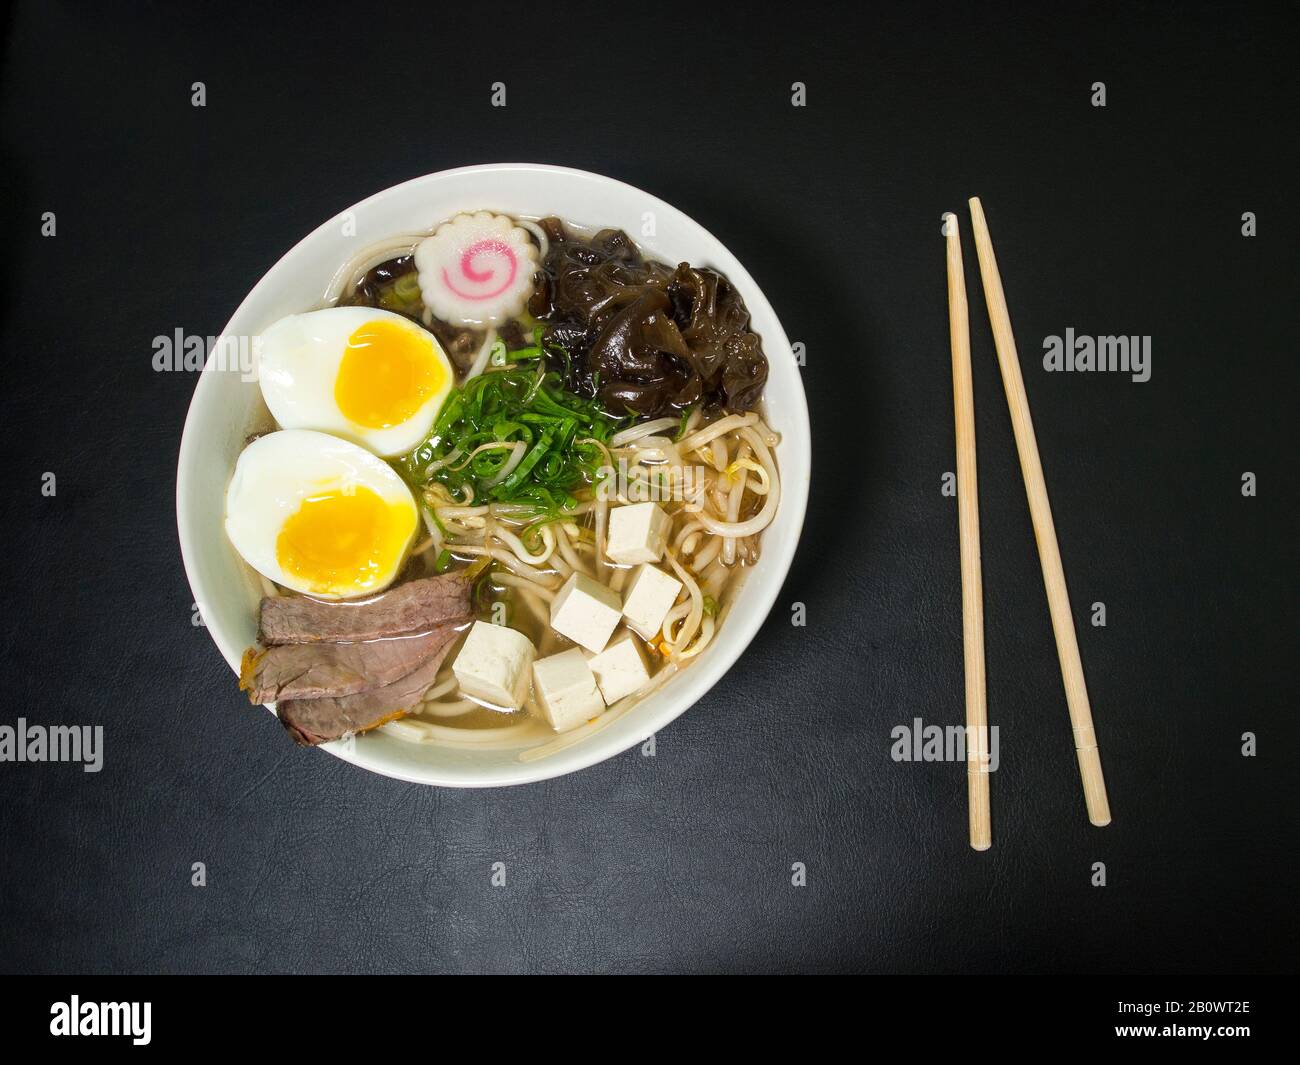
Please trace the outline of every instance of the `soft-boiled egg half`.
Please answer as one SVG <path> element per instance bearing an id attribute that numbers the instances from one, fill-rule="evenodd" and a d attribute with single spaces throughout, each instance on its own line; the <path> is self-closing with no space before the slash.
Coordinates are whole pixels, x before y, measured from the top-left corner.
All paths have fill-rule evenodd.
<path id="1" fill-rule="evenodd" d="M 420 521 L 416 502 L 406 484 L 386 462 L 358 445 L 321 432 L 293 429 L 270 433 L 253 441 L 241 452 L 226 496 L 225 529 L 236 550 L 254 569 L 284 587 L 321 598 L 338 599 L 377 593 L 393 581 L 399 572 Z"/>
<path id="2" fill-rule="evenodd" d="M 283 317 L 259 336 L 259 374 L 262 393 L 275 420 L 283 429 L 310 429 L 333 433 L 362 445 L 381 456 L 395 456 L 412 450 L 426 438 L 441 406 L 454 384 L 453 368 L 434 335 L 400 314 L 364 307 L 336 307 Z"/>

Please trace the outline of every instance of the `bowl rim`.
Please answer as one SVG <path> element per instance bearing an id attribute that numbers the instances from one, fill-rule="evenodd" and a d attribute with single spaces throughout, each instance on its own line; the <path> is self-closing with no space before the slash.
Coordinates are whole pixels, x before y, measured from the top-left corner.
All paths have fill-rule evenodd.
<path id="1" fill-rule="evenodd" d="M 363 749 L 357 744 L 323 744 L 327 752 L 364 770 L 411 783 L 460 788 L 503 787 L 542 781 L 584 769 L 631 749 L 658 732 L 703 698 L 744 654 L 771 613 L 787 577 L 802 536 L 810 487 L 811 465 L 811 435 L 806 395 L 796 364 L 793 387 L 780 395 L 782 415 L 804 442 L 797 468 L 789 468 L 787 454 L 782 456 L 782 509 L 788 509 L 792 535 L 778 552 L 765 552 L 748 583 L 762 570 L 765 586 L 757 600 L 743 616 L 729 615 L 727 625 L 736 639 L 732 655 L 704 655 L 678 678 L 674 697 L 623 737 L 612 742 L 606 729 L 534 762 L 516 762 L 491 772 L 467 769 L 463 775 L 449 776 L 435 766 L 422 773 L 357 753 Z M 713 233 L 670 203 L 631 184 L 590 171 L 544 163 L 504 162 L 468 165 L 421 175 L 385 188 L 333 214 L 291 246 L 261 276 L 231 314 L 211 350 L 188 406 L 178 454 L 176 488 L 177 527 L 184 569 L 196 602 L 204 602 L 196 559 L 200 550 L 197 531 L 190 522 L 188 501 L 196 489 L 186 481 L 200 447 L 197 423 L 209 370 L 231 328 L 286 261 L 345 214 L 363 209 L 427 183 L 500 172 L 538 173 L 614 187 L 640 198 L 650 208 L 679 218 L 714 246 L 713 255 L 726 261 L 726 277 L 741 290 L 752 315 L 756 305 L 767 312 L 777 335 L 764 339 L 769 359 L 791 351 L 790 342 L 773 307 L 748 271 Z M 235 648 L 219 622 L 205 618 L 205 626 L 219 652 L 236 673 L 242 648 Z"/>

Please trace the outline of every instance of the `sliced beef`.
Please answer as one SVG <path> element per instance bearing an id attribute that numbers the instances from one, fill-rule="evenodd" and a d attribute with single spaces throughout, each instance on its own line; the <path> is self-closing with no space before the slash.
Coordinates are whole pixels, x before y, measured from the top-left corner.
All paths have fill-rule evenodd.
<path id="1" fill-rule="evenodd" d="M 456 636 L 456 628 L 446 625 L 422 635 L 353 643 L 278 644 L 263 651 L 252 649 L 245 655 L 240 684 L 255 703 L 349 695 L 387 685 L 415 671 L 429 658 L 443 649 Z"/>
<path id="2" fill-rule="evenodd" d="M 437 576 L 405 583 L 365 602 L 327 602 L 294 596 L 268 597 L 261 604 L 260 637 L 266 649 L 250 649 L 245 655 L 240 684 L 255 702 L 275 702 L 281 722 L 299 744 L 314 745 L 373 728 L 412 710 L 429 689 L 464 623 L 471 619 L 471 580 L 462 573 Z"/>
<path id="3" fill-rule="evenodd" d="M 350 733 L 362 732 L 399 717 L 414 708 L 435 680 L 441 665 L 453 642 L 449 639 L 440 650 L 432 655 L 412 673 L 384 686 L 345 696 L 282 701 L 276 706 L 280 721 L 300 745 L 309 746 L 338 739 Z"/>
<path id="4" fill-rule="evenodd" d="M 261 603 L 260 639 L 264 645 L 370 641 L 379 639 L 428 633 L 441 626 L 465 620 L 470 616 L 470 581 L 462 574 L 447 574 L 404 583 L 370 600 L 354 602 L 327 602 L 295 596 L 267 597 Z"/>

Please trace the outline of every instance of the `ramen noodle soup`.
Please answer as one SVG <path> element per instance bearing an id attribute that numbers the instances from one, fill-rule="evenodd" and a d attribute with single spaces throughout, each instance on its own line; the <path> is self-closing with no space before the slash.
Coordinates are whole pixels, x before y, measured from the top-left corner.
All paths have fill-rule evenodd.
<path id="1" fill-rule="evenodd" d="M 245 653 L 240 682 L 254 702 L 272 704 L 294 740 L 313 745 L 376 729 L 412 743 L 520 748 L 525 759 L 541 756 L 610 722 L 707 652 L 780 504 L 779 441 L 762 417 L 768 363 L 740 293 L 716 270 L 649 259 L 623 232 L 484 212 L 457 215 L 428 232 L 395 236 L 341 265 L 321 305 L 269 324 L 255 344 L 265 417 L 237 460 L 225 501 L 227 538 L 261 581 L 259 641 Z"/>

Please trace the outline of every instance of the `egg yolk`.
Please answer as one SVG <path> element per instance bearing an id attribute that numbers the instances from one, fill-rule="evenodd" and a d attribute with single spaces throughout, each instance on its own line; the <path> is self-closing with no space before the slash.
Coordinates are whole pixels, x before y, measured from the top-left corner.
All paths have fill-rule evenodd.
<path id="1" fill-rule="evenodd" d="M 359 486 L 346 490 L 335 490 L 304 498 L 298 510 L 284 521 L 275 544 L 279 566 L 318 594 L 352 594 L 368 590 L 389 580 L 414 532 L 417 517 L 411 504 L 386 501 L 370 488 Z"/>
<path id="2" fill-rule="evenodd" d="M 364 324 L 351 334 L 336 375 L 334 395 L 339 410 L 355 424 L 371 429 L 387 429 L 407 421 L 445 387 L 447 372 L 435 349 L 432 337 L 422 335 L 414 328 L 392 321 L 376 320 Z"/>

